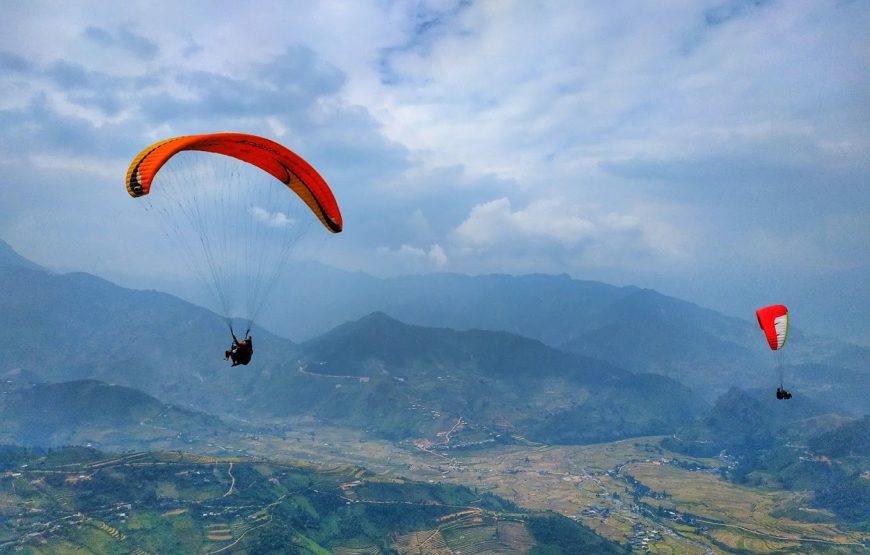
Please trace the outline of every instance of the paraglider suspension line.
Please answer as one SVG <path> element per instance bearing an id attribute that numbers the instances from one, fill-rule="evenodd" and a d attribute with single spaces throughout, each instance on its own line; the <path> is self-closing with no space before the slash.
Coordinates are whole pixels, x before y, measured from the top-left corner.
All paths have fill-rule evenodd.
<path id="1" fill-rule="evenodd" d="M 233 339 L 237 342 L 238 342 L 237 336 L 235 335 L 234 330 L 231 319 L 227 319 L 227 322 L 229 330 Z M 245 332 L 244 337 L 246 339 L 250 337 L 250 327 L 248 327 Z"/>
<path id="2" fill-rule="evenodd" d="M 776 361 L 776 366 L 779 379 L 780 383 L 781 390 L 784 386 L 784 375 L 782 359 L 781 353 L 777 352 Z"/>

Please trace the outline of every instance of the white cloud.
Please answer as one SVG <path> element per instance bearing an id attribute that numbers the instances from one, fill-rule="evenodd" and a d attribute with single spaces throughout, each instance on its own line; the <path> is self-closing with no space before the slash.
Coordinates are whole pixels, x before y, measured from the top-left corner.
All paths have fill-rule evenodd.
<path id="1" fill-rule="evenodd" d="M 289 217 L 282 212 L 271 212 L 259 206 L 254 206 L 250 208 L 251 215 L 258 221 L 270 227 L 281 228 L 290 226 L 295 224 L 295 220 Z"/>
<path id="2" fill-rule="evenodd" d="M 860 78 L 867 56 L 856 50 L 858 21 L 868 22 L 868 10 L 856 6 L 802 3 L 748 5 L 729 12 L 717 1 L 685 3 L 573 3 L 479 2 L 461 10 L 449 30 L 427 47 L 392 50 L 385 60 L 397 77 L 362 100 L 382 121 L 389 136 L 424 153 L 429 164 L 461 164 L 478 173 L 492 172 L 534 183 L 567 169 L 576 170 L 578 162 L 637 157 L 668 157 L 713 151 L 742 140 L 741 134 L 765 129 L 773 138 L 799 129 L 810 130 L 812 141 L 867 134 L 853 125 L 843 125 L 843 113 L 867 113 L 867 78 Z"/>
<path id="3" fill-rule="evenodd" d="M 383 246 L 376 248 L 376 253 L 383 258 L 391 259 L 402 265 L 406 271 L 424 271 L 433 269 L 438 270 L 444 269 L 448 264 L 449 260 L 444 250 L 440 245 L 436 244 L 432 245 L 427 249 L 404 244 L 395 249 Z"/>
<path id="4" fill-rule="evenodd" d="M 629 266 L 640 258 L 661 262 L 687 258 L 688 241 L 654 210 L 642 207 L 636 208 L 634 213 L 608 211 L 595 204 L 577 204 L 563 198 L 536 200 L 523 208 L 514 209 L 508 198 L 501 198 L 473 207 L 467 219 L 457 226 L 452 234 L 453 243 L 459 252 L 467 256 L 495 256 L 506 253 L 516 258 L 528 253 L 531 260 L 539 260 L 542 254 L 555 259 L 571 259 L 574 265 L 584 263 L 594 266 Z"/>
<path id="5" fill-rule="evenodd" d="M 30 157 L 30 162 L 34 168 L 67 176 L 72 173 L 77 173 L 106 180 L 110 180 L 123 173 L 125 169 L 115 160 L 100 159 L 95 157 L 70 156 L 41 154 L 35 154 Z"/>
<path id="6" fill-rule="evenodd" d="M 447 266 L 448 258 L 443 248 L 439 244 L 432 245 L 426 255 L 436 268 L 441 269 Z"/>
<path id="7" fill-rule="evenodd" d="M 501 242 L 511 234 L 531 239 L 540 239 L 557 242 L 565 247 L 573 247 L 594 237 L 598 230 L 598 226 L 590 220 L 581 207 L 573 206 L 565 206 L 562 202 L 551 199 L 538 200 L 524 209 L 514 211 L 508 198 L 502 198 L 474 207 L 471 212 L 469 218 L 456 228 L 455 235 L 459 242 L 470 247 L 485 248 Z"/>

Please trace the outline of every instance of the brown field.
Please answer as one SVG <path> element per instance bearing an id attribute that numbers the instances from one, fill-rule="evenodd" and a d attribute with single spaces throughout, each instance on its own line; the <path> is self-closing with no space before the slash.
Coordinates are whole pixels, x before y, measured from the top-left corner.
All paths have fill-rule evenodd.
<path id="1" fill-rule="evenodd" d="M 534 543 L 524 523 L 496 521 L 478 516 L 473 516 L 451 520 L 435 529 L 407 534 L 397 538 L 393 547 L 401 554 L 412 554 L 423 553 L 435 555 L 453 555 L 459 553 L 467 555 L 485 555 L 510 554 L 523 555 L 529 552 Z"/>
<path id="2" fill-rule="evenodd" d="M 165 517 L 170 516 L 176 516 L 187 512 L 189 510 L 187 509 L 176 509 L 161 514 L 161 516 Z"/>
<path id="3" fill-rule="evenodd" d="M 860 542 L 860 535 L 844 533 L 831 524 L 798 522 L 784 517 L 772 518 L 770 512 L 780 506 L 803 498 L 801 494 L 786 492 L 761 490 L 734 485 L 708 474 L 689 472 L 670 466 L 657 466 L 647 463 L 632 463 L 622 469 L 656 491 L 666 491 L 671 497 L 662 503 L 703 518 L 733 526 L 741 526 L 747 530 L 720 528 L 716 529 L 711 533 L 717 540 L 730 547 L 748 549 L 755 552 L 768 553 L 801 545 L 796 540 L 807 537 L 831 542 L 835 544 Z"/>
<path id="4" fill-rule="evenodd" d="M 379 555 L 382 551 L 376 546 L 368 546 L 364 547 L 339 547 L 333 548 L 333 553 L 336 555 Z"/>

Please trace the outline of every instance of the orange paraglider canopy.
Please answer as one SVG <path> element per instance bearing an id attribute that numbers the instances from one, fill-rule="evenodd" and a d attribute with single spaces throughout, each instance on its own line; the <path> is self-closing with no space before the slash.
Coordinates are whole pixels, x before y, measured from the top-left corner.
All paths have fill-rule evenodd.
<path id="1" fill-rule="evenodd" d="M 130 196 L 137 197 L 149 194 L 153 180 L 163 165 L 178 152 L 189 150 L 205 151 L 232 157 L 253 165 L 270 174 L 293 190 L 307 205 L 329 231 L 336 233 L 342 231 L 342 217 L 336 201 L 328 185 L 312 166 L 299 156 L 276 142 L 257 136 L 238 133 L 216 133 L 176 137 L 160 141 L 148 147 L 135 157 L 127 172 L 126 186 Z"/>

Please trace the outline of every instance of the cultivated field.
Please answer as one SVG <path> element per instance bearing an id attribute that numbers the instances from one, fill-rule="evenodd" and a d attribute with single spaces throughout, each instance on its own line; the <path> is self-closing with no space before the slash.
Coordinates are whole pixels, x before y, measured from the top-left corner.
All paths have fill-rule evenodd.
<path id="1" fill-rule="evenodd" d="M 769 514 L 773 511 L 795 505 L 808 514 L 813 512 L 804 494 L 737 486 L 719 478 L 718 466 L 726 463 L 717 459 L 700 459 L 672 453 L 658 447 L 659 437 L 635 438 L 610 443 L 584 446 L 503 445 L 474 450 L 423 449 L 411 442 L 396 444 L 302 420 L 281 437 L 268 433 L 245 442 L 244 450 L 262 455 L 317 461 L 321 464 L 349 463 L 361 465 L 377 473 L 426 481 L 461 484 L 492 492 L 527 508 L 552 510 L 581 521 L 605 537 L 654 553 L 722 553 L 742 549 L 763 553 L 868 553 L 860 544 L 866 539 L 861 533 L 839 530 L 831 517 L 828 522 L 801 522 Z M 429 540 L 431 546 L 440 545 L 437 535 Z M 407 538 L 408 546 L 421 539 Z M 642 494 L 648 488 L 652 495 Z"/>

